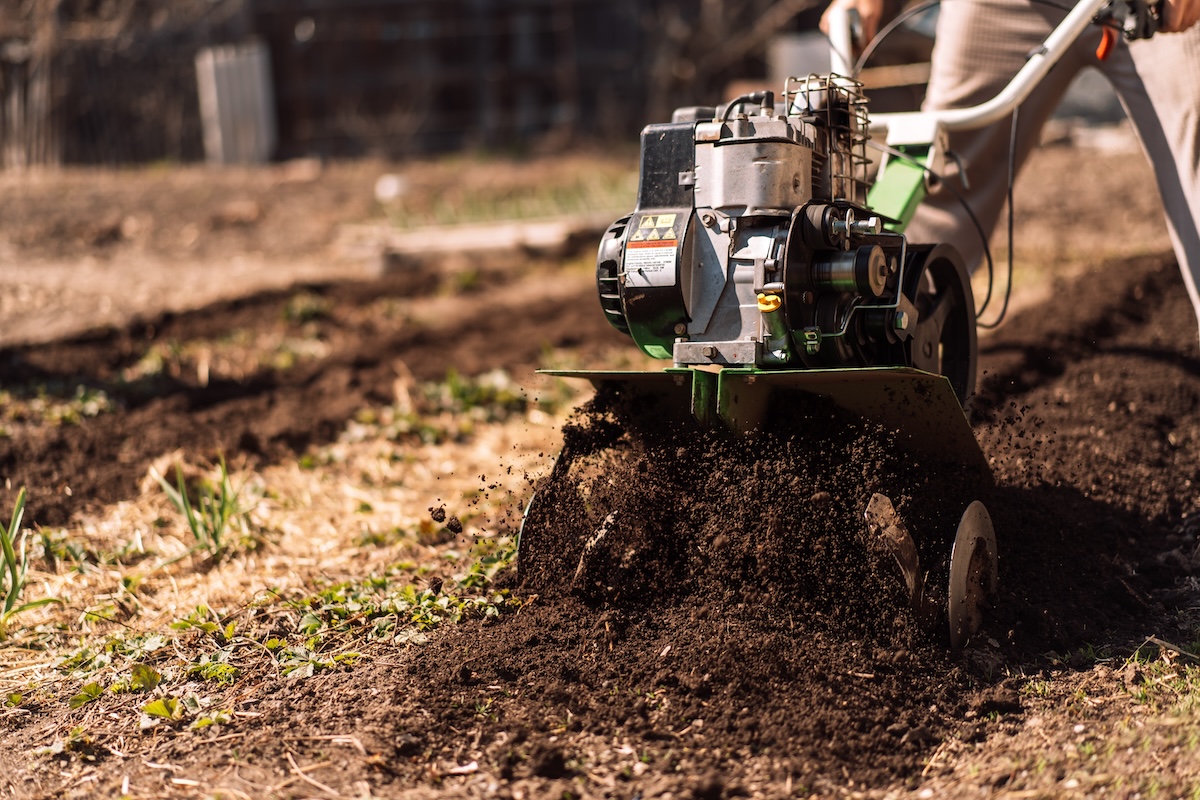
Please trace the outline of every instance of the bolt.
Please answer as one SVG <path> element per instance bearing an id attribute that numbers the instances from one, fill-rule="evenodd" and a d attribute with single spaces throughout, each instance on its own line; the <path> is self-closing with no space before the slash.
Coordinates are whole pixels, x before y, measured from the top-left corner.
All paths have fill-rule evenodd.
<path id="1" fill-rule="evenodd" d="M 907 312 L 899 309 L 895 314 L 894 319 L 894 328 L 899 331 L 907 330 L 909 323 L 909 316 Z"/>
<path id="2" fill-rule="evenodd" d="M 701 348 L 701 354 L 706 358 L 712 358 L 716 355 L 717 351 L 715 347 L 711 345 L 706 345 Z"/>
<path id="3" fill-rule="evenodd" d="M 675 334 L 681 336 L 686 333 L 687 329 L 685 323 L 679 323 L 674 326 L 674 330 Z"/>
<path id="4" fill-rule="evenodd" d="M 848 226 L 856 233 L 862 235 L 875 235 L 881 232 L 883 226 L 882 219 L 877 216 L 871 216 L 864 220 L 851 221 Z"/>

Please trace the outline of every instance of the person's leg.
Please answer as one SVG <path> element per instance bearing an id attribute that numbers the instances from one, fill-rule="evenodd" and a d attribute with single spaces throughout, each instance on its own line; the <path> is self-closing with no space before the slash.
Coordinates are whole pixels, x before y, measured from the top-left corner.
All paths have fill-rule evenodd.
<path id="1" fill-rule="evenodd" d="M 973 106 L 993 98 L 1021 68 L 1030 52 L 1040 45 L 1063 16 L 1063 12 L 1021 0 L 948 0 L 943 3 L 937 26 L 930 81 L 924 108 L 928 110 Z M 965 166 L 968 189 L 956 175 L 948 178 L 972 208 L 989 238 L 1003 207 L 1007 186 L 1011 126 L 1008 119 L 980 130 L 950 134 L 949 148 Z M 981 237 L 955 195 L 943 187 L 930 193 L 905 232 L 916 243 L 950 243 L 960 251 L 970 272 L 976 270 L 983 257 Z M 1018 169 L 1039 141 L 1041 130 L 1075 76 L 1093 58 L 1097 37 L 1084 37 L 1051 71 L 1020 108 L 1016 152 Z"/>
<path id="2" fill-rule="evenodd" d="M 1163 34 L 1119 48 L 1103 69 L 1114 85 L 1153 168 L 1166 213 L 1170 240 L 1179 263 L 1186 288 L 1200 322 L 1200 216 L 1200 30 L 1199 26 L 1181 34 Z"/>

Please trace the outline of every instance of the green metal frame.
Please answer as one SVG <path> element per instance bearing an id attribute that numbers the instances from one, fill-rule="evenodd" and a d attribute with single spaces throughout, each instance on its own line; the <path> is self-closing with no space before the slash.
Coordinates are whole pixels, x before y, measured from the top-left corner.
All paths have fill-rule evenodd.
<path id="1" fill-rule="evenodd" d="M 786 400 L 790 393 L 822 396 L 860 417 L 896 431 L 899 443 L 911 451 L 934 460 L 987 470 L 987 464 L 969 423 L 947 378 L 908 367 L 882 367 L 788 370 L 765 370 L 732 366 L 716 371 L 675 366 L 660 372 L 552 370 L 542 374 L 590 380 L 594 385 L 615 384 L 632 395 L 659 398 L 670 408 L 689 408 L 692 417 L 705 428 L 721 428 L 744 434 L 764 425 L 772 400 Z"/>
<path id="2" fill-rule="evenodd" d="M 896 148 L 904 157 L 889 155 L 885 166 L 868 192 L 867 204 L 873 211 L 898 222 L 890 222 L 885 226 L 889 231 L 900 233 L 907 227 L 927 192 L 926 172 L 932 149 L 931 145 L 907 145 Z"/>

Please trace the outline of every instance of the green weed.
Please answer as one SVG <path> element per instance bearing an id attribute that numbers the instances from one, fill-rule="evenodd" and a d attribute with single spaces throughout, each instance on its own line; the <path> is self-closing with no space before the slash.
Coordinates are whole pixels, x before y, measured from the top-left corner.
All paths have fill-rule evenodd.
<path id="1" fill-rule="evenodd" d="M 400 228 L 546 217 L 570 213 L 593 212 L 597 209 L 623 209 L 636 191 L 638 175 L 623 165 L 615 166 L 599 163 L 585 174 L 560 177 L 552 186 L 541 178 L 526 185 L 469 182 L 431 194 L 421 186 L 411 186 L 393 198 L 381 202 L 381 209 L 393 226 Z"/>
<path id="2" fill-rule="evenodd" d="M 471 438 L 479 425 L 506 421 L 536 410 L 553 414 L 575 398 L 574 390 L 563 382 L 552 384 L 548 390 L 530 394 L 501 369 L 477 376 L 464 376 L 451 369 L 444 381 L 426 382 L 412 388 L 407 402 L 387 407 L 362 409 L 355 417 L 354 424 L 347 432 L 347 438 L 354 441 L 382 436 L 391 440 L 416 439 L 429 445 L 451 441 L 462 442 Z"/>
<path id="3" fill-rule="evenodd" d="M 69 699 L 68 704 L 71 709 L 77 709 L 94 701 L 103 695 L 104 689 L 99 682 L 90 682 L 81 687 L 80 691 Z"/>
<path id="4" fill-rule="evenodd" d="M 3 560 L 3 568 L 0 572 L 0 593 L 3 597 L 3 609 L 0 613 L 0 642 L 6 638 L 8 624 L 12 618 L 23 612 L 50 604 L 62 604 L 58 598 L 44 598 L 23 603 L 19 602 L 24 591 L 28 566 L 28 557 L 26 551 L 26 540 L 20 527 L 26 502 L 26 490 L 22 486 L 18 492 L 11 520 L 7 527 L 0 526 L 0 556 Z"/>
<path id="5" fill-rule="evenodd" d="M 112 410 L 114 405 L 103 390 L 79 385 L 72 390 L 67 386 L 40 386 L 17 392 L 0 390 L 0 423 L 20 425 L 47 425 L 57 427 L 68 425 L 80 425 L 85 419 L 96 417 Z"/>
<path id="6" fill-rule="evenodd" d="M 222 648 L 211 654 L 202 654 L 198 660 L 188 665 L 187 674 L 209 682 L 213 682 L 225 686 L 232 686 L 241 671 L 228 661 L 233 653 L 232 648 Z"/>
<path id="7" fill-rule="evenodd" d="M 1126 680 L 1127 690 L 1135 702 L 1157 708 L 1169 708 L 1175 713 L 1190 712 L 1200 706 L 1200 658 L 1193 654 L 1187 649 L 1154 637 L 1149 637 L 1126 659 L 1123 671 L 1129 675 Z"/>
<path id="8" fill-rule="evenodd" d="M 231 538 L 236 532 L 249 536 L 251 529 L 249 514 L 254 505 L 244 503 L 241 494 L 244 487 L 235 490 L 233 486 L 223 457 L 219 462 L 219 478 L 215 486 L 206 480 L 198 484 L 196 502 L 190 497 L 181 467 L 176 466 L 176 485 L 172 486 L 163 476 L 152 470 L 152 475 L 182 515 L 195 540 L 192 552 L 203 551 L 216 561 L 223 557 L 235 543 Z"/>
<path id="9" fill-rule="evenodd" d="M 200 730 L 215 725 L 220 725 L 229 724 L 232 720 L 232 711 L 227 709 L 221 709 L 207 713 L 201 714 L 189 725 L 189 729 L 194 730 Z"/>
<path id="10" fill-rule="evenodd" d="M 368 638 L 402 644 L 421 643 L 425 632 L 447 623 L 453 624 L 467 618 L 497 619 L 504 610 L 518 607 L 521 603 L 508 592 L 490 589 L 495 574 L 510 564 L 515 556 L 515 544 L 507 538 L 498 542 L 480 545 L 464 571 L 432 588 L 421 588 L 413 582 L 412 564 L 397 564 L 384 575 L 372 575 L 358 582 L 332 585 L 304 599 L 290 603 L 298 613 L 294 627 L 295 634 L 306 638 L 306 646 L 312 648 L 327 636 L 365 633 Z"/>
<path id="11" fill-rule="evenodd" d="M 295 324 L 302 324 L 312 321 L 328 318 L 333 308 L 333 301 L 311 292 L 298 292 L 289 298 L 283 308 L 282 316 L 285 321 Z"/>
<path id="12" fill-rule="evenodd" d="M 34 754 L 65 758 L 75 754 L 88 761 L 94 761 L 96 756 L 96 750 L 90 737 L 82 726 L 76 726 L 70 730 L 64 738 L 57 740 L 51 744 L 34 750 Z"/>
<path id="13" fill-rule="evenodd" d="M 316 673 L 336 668 L 340 666 L 351 666 L 362 656 L 358 652 L 344 652 L 325 657 L 304 646 L 285 647 L 279 655 L 278 662 L 281 668 L 281 674 L 285 677 L 299 677 L 304 678 L 311 677 Z"/>
<path id="14" fill-rule="evenodd" d="M 165 696 L 149 702 L 142 707 L 142 711 L 147 717 L 160 719 L 173 720 L 180 718 L 185 711 L 186 707 L 177 697 Z"/>
<path id="15" fill-rule="evenodd" d="M 141 711 L 140 728 L 145 731 L 164 725 L 173 725 L 182 721 L 192 720 L 188 728 L 195 730 L 215 724 L 224 724 L 231 720 L 233 714 L 228 710 L 219 710 L 205 713 L 205 709 L 213 703 L 212 698 L 202 698 L 194 693 L 189 693 L 182 696 L 164 695 L 143 705 Z"/>
<path id="16" fill-rule="evenodd" d="M 232 621 L 222 625 L 220 621 L 220 617 L 207 606 L 202 604 L 196 607 L 191 614 L 170 624 L 171 629 L 183 631 L 194 630 L 214 636 L 218 643 L 230 641 L 236 633 L 237 623 Z"/>
<path id="17" fill-rule="evenodd" d="M 156 632 L 142 633 L 132 633 L 123 631 L 105 639 L 97 644 L 83 645 L 63 657 L 57 664 L 57 669 L 73 678 L 81 678 L 93 674 L 114 664 L 129 661 L 140 661 L 170 645 L 174 640 Z"/>

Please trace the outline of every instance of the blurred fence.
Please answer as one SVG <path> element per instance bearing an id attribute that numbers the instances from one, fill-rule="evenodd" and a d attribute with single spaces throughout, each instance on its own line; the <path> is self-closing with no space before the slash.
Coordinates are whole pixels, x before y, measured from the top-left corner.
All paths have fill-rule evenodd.
<path id="1" fill-rule="evenodd" d="M 271 157 L 277 144 L 274 106 L 268 52 L 264 44 L 257 40 L 241 44 L 205 48 L 198 52 L 195 61 L 205 148 L 208 162 L 220 164 L 239 163 L 263 163 Z"/>
<path id="2" fill-rule="evenodd" d="M 254 27 L 270 47 L 276 81 L 277 105 L 284 152 L 338 154 L 373 152 L 396 155 L 472 147 L 508 148 L 533 136 L 592 132 L 601 135 L 627 131 L 629 111 L 644 97 L 645 49 L 637 2 L 618 0 L 413 0 L 407 2 L 259 0 L 256 4 Z"/>
<path id="3" fill-rule="evenodd" d="M 0 157 L 7 168 L 40 163 L 121 163 L 204 159 L 205 137 L 197 79 L 198 53 L 255 40 L 266 46 L 277 134 L 276 157 L 384 155 L 393 157 L 469 148 L 508 149 L 530 145 L 633 136 L 645 121 L 664 118 L 675 105 L 712 101 L 727 78 L 765 73 L 766 40 L 820 0 L 173 0 L 169 4 L 150 0 L 24 0 L 0 5 Z"/>

